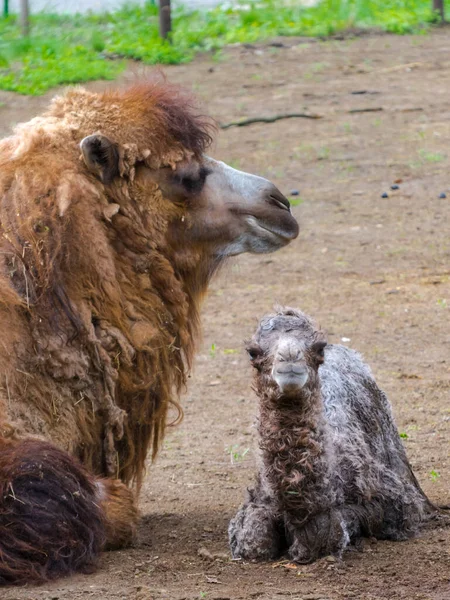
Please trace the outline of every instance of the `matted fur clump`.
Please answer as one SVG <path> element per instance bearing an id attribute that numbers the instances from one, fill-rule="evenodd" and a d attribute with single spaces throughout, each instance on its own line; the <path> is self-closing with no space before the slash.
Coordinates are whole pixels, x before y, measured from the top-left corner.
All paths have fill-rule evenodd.
<path id="1" fill-rule="evenodd" d="M 286 308 L 263 318 L 248 348 L 255 371 L 255 388 L 259 401 L 258 431 L 261 456 L 256 483 L 229 526 L 229 538 L 233 556 L 251 559 L 274 559 L 286 550 L 292 560 L 305 564 L 327 554 L 340 555 L 349 544 L 364 536 L 373 536 L 380 539 L 403 540 L 416 533 L 421 523 L 436 511 L 421 489 L 412 471 L 397 431 L 388 399 L 378 387 L 369 368 L 358 353 L 344 346 L 327 344 L 324 335 L 309 317 L 297 310 Z"/>
<path id="2" fill-rule="evenodd" d="M 31 440 L 20 443 L 0 439 L 0 584 L 38 583 L 77 571 L 90 572 L 96 564 L 98 555 L 106 539 L 104 514 L 100 505 L 95 481 L 68 454 L 47 443 Z"/>

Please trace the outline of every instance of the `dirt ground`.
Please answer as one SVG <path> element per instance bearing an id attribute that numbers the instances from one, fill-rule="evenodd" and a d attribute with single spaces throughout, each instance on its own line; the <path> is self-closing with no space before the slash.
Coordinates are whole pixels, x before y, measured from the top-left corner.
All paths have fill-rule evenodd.
<path id="1" fill-rule="evenodd" d="M 181 425 L 170 430 L 158 460 L 149 470 L 141 498 L 142 521 L 137 545 L 130 550 L 104 554 L 98 572 L 35 588 L 1 590 L 1 600 L 49 599 L 234 600 L 450 600 L 450 529 L 430 528 L 406 543 L 367 542 L 363 552 L 348 552 L 341 563 L 324 559 L 313 565 L 287 569 L 286 563 L 260 564 L 230 561 L 226 528 L 255 472 L 253 422 L 256 406 L 251 387 L 251 370 L 243 349 L 243 339 L 251 335 L 258 319 L 277 302 L 298 307 L 315 316 L 334 342 L 342 340 L 363 353 L 392 402 L 411 462 L 423 487 L 433 501 L 441 504 L 450 500 L 450 58 L 449 30 L 424 36 L 410 37 L 374 36 L 325 42 L 285 39 L 280 46 L 235 47 L 225 51 L 219 60 L 204 56 L 189 65 L 166 68 L 169 78 L 193 89 L 219 122 L 289 112 L 320 113 L 322 120 L 293 119 L 221 131 L 212 154 L 236 167 L 269 177 L 287 194 L 297 188 L 293 211 L 302 226 L 299 238 L 286 249 L 268 256 L 243 256 L 232 261 L 214 282 L 203 310 L 204 336 L 184 403 L 185 417 Z M 13 123 L 30 118 L 42 110 L 50 97 L 30 99 L 0 92 L 0 133 L 5 136 Z M 120 83 L 143 73 L 143 67 L 131 67 Z M 107 85 L 97 82 L 89 87 L 100 89 Z M 399 190 L 389 188 L 397 180 Z"/>

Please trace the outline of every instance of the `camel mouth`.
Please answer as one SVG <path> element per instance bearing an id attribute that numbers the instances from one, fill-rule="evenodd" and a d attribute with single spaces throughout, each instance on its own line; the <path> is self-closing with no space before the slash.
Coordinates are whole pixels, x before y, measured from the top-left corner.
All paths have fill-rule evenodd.
<path id="1" fill-rule="evenodd" d="M 277 368 L 273 370 L 272 376 L 278 387 L 283 395 L 292 395 L 301 391 L 307 383 L 309 378 L 307 370 L 296 369 L 294 364 L 294 368 L 290 369 L 283 369 Z"/>
<path id="2" fill-rule="evenodd" d="M 246 220 L 247 224 L 251 233 L 259 240 L 260 244 L 256 245 L 254 251 L 267 252 L 274 251 L 288 244 L 298 236 L 299 232 L 299 226 L 295 218 L 285 209 L 283 223 L 271 223 L 266 220 L 262 220 L 252 215 L 247 215 Z M 261 249 L 264 245 L 265 249 Z"/>

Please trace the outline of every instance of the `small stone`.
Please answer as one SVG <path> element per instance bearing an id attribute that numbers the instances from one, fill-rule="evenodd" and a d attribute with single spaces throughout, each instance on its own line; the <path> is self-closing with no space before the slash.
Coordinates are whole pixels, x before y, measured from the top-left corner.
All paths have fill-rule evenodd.
<path id="1" fill-rule="evenodd" d="M 391 185 L 390 189 L 393 190 L 397 190 L 399 189 L 399 185 L 395 184 L 393 185 Z"/>
<path id="2" fill-rule="evenodd" d="M 220 561 L 226 561 L 230 559 L 230 555 L 226 552 L 214 552 L 213 555 L 214 559 Z"/>
<path id="3" fill-rule="evenodd" d="M 206 575 L 206 582 L 212 584 L 217 584 L 221 585 L 222 583 L 217 577 L 213 577 Z"/>
<path id="4" fill-rule="evenodd" d="M 293 189 L 292 191 L 291 189 L 290 195 L 293 196 L 298 196 L 299 194 L 299 190 L 297 189 Z"/>
<path id="5" fill-rule="evenodd" d="M 199 556 L 208 560 L 214 560 L 214 557 L 211 552 L 207 549 L 203 547 L 200 547 L 197 552 L 198 556 Z"/>
<path id="6" fill-rule="evenodd" d="M 389 197 L 388 194 L 389 193 L 384 192 L 381 196 L 381 198 L 387 198 Z"/>
<path id="7" fill-rule="evenodd" d="M 447 197 L 446 193 L 442 192 L 439 196 L 440 199 L 445 199 Z"/>

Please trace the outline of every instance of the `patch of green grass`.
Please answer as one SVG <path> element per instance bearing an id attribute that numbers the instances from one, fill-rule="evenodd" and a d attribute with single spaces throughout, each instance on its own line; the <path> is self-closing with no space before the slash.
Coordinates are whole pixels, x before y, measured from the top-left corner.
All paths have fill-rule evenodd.
<path id="1" fill-rule="evenodd" d="M 403 439 L 407 439 L 409 438 L 408 434 L 404 432 L 400 432 L 399 435 L 399 437 Z"/>
<path id="2" fill-rule="evenodd" d="M 320 147 L 317 151 L 317 160 L 324 160 L 328 159 L 330 155 L 330 151 L 329 148 L 325 147 Z"/>
<path id="3" fill-rule="evenodd" d="M 220 7 L 199 11 L 191 11 L 186 7 L 173 10 L 173 31 L 170 43 L 158 37 L 158 8 L 150 2 L 142 6 L 130 4 L 113 13 L 74 15 L 58 15 L 41 13 L 31 16 L 31 37 L 22 39 L 16 16 L 0 19 L 0 89 L 10 90 L 26 94 L 41 94 L 53 86 L 96 79 L 112 79 L 125 67 L 124 58 L 139 60 L 149 64 L 171 64 L 187 62 L 199 51 L 212 51 L 217 60 L 221 59 L 220 49 L 230 43 L 250 43 L 278 36 L 326 36 L 351 28 L 371 28 L 398 33 L 423 32 L 436 18 L 431 9 L 431 0 L 387 0 L 382 3 L 377 0 L 323 0 L 313 7 L 301 7 L 297 3 L 272 0 L 255 0 L 249 4 L 243 0 L 232 7 Z M 312 67 L 314 72 L 321 72 L 326 63 L 318 63 Z"/>
<path id="4" fill-rule="evenodd" d="M 424 162 L 428 162 L 432 163 L 441 162 L 446 159 L 446 157 L 443 153 L 437 152 L 431 152 L 424 149 L 419 150 L 419 152 L 421 158 Z"/>
<path id="5" fill-rule="evenodd" d="M 434 470 L 434 469 L 432 470 L 431 470 L 429 475 L 432 480 L 433 481 L 437 481 L 440 477 L 440 473 Z"/>
<path id="6" fill-rule="evenodd" d="M 240 462 L 243 460 L 250 450 L 250 448 L 247 448 L 243 450 L 240 450 L 239 446 L 235 445 L 228 447 L 225 450 L 226 453 L 230 455 L 230 460 L 232 464 Z"/>
<path id="7" fill-rule="evenodd" d="M 289 201 L 290 205 L 294 207 L 297 206 L 301 205 L 304 201 L 302 198 L 298 197 L 289 197 Z"/>

